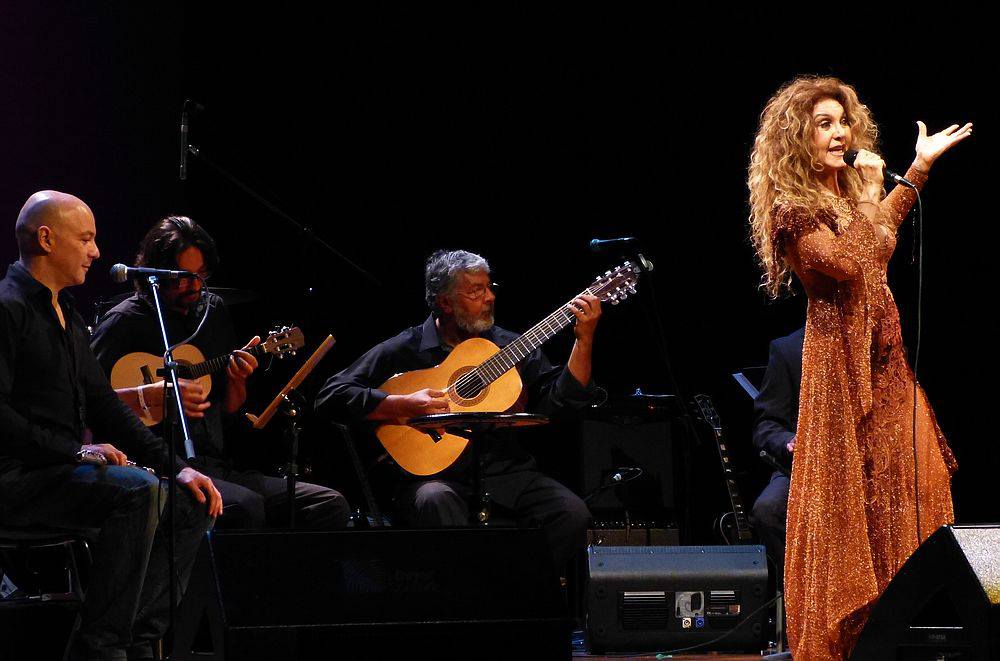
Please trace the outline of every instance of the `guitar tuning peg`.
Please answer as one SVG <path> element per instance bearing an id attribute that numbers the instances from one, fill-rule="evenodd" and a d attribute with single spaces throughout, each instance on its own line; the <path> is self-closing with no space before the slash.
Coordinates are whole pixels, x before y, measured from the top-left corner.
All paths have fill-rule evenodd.
<path id="1" fill-rule="evenodd" d="M 609 270 L 605 272 L 605 276 L 610 276 L 612 273 L 613 272 Z"/>
<path id="2" fill-rule="evenodd" d="M 612 301 L 612 305 L 617 305 L 619 304 L 619 300 L 617 298 L 613 298 Z"/>
<path id="3" fill-rule="evenodd" d="M 637 293 L 636 285 L 633 283 L 628 286 L 629 291 L 633 294 Z"/>

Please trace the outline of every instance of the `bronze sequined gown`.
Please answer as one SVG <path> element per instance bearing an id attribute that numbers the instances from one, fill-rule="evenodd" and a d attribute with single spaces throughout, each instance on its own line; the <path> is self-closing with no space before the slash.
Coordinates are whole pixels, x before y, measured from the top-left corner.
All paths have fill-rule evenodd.
<path id="1" fill-rule="evenodd" d="M 917 545 L 940 526 L 954 521 L 949 479 L 957 466 L 922 390 L 917 388 L 916 487 L 914 482 L 913 415 L 914 376 L 905 359 L 898 312 L 887 284 L 886 268 L 896 242 L 895 231 L 914 202 L 914 193 L 898 185 L 879 207 L 880 231 L 851 200 L 837 199 L 833 211 L 808 209 L 778 203 L 772 211 L 775 246 L 788 260 L 806 290 L 808 302 L 797 435 L 789 500 L 785 574 L 788 638 L 796 661 L 816 661 L 845 658 L 854 646 L 872 604 Z M 927 177 L 912 167 L 906 176 L 920 187 Z M 920 535 L 918 540 L 915 488 L 919 498 Z"/>

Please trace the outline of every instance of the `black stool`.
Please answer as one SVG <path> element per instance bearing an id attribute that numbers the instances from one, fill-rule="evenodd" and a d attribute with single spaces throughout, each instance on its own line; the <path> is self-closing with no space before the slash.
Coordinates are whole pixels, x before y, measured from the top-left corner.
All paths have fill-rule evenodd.
<path id="1" fill-rule="evenodd" d="M 87 569 L 91 567 L 92 559 L 88 539 L 84 533 L 52 530 L 34 527 L 28 528 L 19 528 L 0 526 L 0 551 L 9 551 L 6 555 L 13 558 L 15 562 L 24 559 L 25 563 L 23 568 L 27 575 L 19 578 L 30 577 L 36 585 L 40 585 L 38 572 L 31 569 L 27 562 L 27 558 L 32 551 L 48 548 L 64 548 L 65 568 L 67 579 L 67 591 L 59 593 L 42 592 L 40 586 L 37 590 L 38 594 L 18 599 L 7 600 L 8 603 L 30 600 L 72 599 L 82 603 L 85 593 L 80 570 L 81 566 L 76 548 L 82 548 Z M 16 571 L 23 567 L 14 567 Z"/>
<path id="2" fill-rule="evenodd" d="M 92 559 L 88 538 L 99 531 L 77 531 L 55 530 L 37 527 L 18 527 L 0 526 L 0 567 L 22 593 L 0 600 L 0 627 L 7 632 L 0 645 L 0 658 L 57 658 L 64 653 L 68 639 L 79 625 L 79 608 L 85 597 L 85 575 L 89 575 Z M 50 577 L 43 577 L 43 572 L 56 564 L 53 558 L 42 557 L 51 550 L 62 550 L 62 567 L 66 577 L 65 590 L 51 589 L 58 583 Z"/>

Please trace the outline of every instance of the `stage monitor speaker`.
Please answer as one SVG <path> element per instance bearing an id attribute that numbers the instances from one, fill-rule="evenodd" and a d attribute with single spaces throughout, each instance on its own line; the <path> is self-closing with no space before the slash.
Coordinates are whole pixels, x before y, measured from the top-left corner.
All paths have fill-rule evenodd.
<path id="1" fill-rule="evenodd" d="M 571 622 L 541 529 L 456 529 L 418 530 L 384 529 L 378 530 L 318 532 L 215 532 L 203 544 L 187 594 L 178 612 L 173 659 L 225 660 L 420 657 L 437 658 L 490 658 L 528 654 L 555 659 L 570 659 Z M 212 650 L 193 650 L 198 630 L 207 618 Z"/>
<path id="2" fill-rule="evenodd" d="M 768 572 L 764 547 L 748 546 L 592 547 L 588 549 L 587 624 L 588 643 L 592 653 L 655 653 L 707 643 L 728 633 L 725 638 L 698 651 L 760 651 L 764 646 L 765 609 Z"/>
<path id="3" fill-rule="evenodd" d="M 642 474 L 634 480 L 597 492 L 587 503 L 597 518 L 603 519 L 602 513 L 628 510 L 634 518 L 645 518 L 662 526 L 664 514 L 675 508 L 674 479 L 674 425 L 670 420 L 646 421 L 641 418 L 612 418 L 605 420 L 585 420 L 581 427 L 581 485 L 583 493 L 588 494 L 612 483 L 612 476 L 621 468 L 642 468 Z"/>
<path id="4" fill-rule="evenodd" d="M 852 661 L 882 661 L 888 659 L 906 661 L 946 659 L 951 660 L 1000 659 L 1000 526 L 988 526 L 943 526 L 927 539 L 902 566 L 875 605 L 851 656 Z"/>

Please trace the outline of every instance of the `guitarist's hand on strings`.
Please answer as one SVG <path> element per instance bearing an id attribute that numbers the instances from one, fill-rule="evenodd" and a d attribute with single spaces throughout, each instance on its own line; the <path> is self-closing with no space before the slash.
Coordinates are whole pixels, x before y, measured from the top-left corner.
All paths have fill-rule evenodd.
<path id="1" fill-rule="evenodd" d="M 591 342 L 595 333 L 597 324 L 601 314 L 601 303 L 598 297 L 584 293 L 569 303 L 569 307 L 576 317 L 576 321 L 574 329 L 574 333 L 578 341 Z"/>
<path id="2" fill-rule="evenodd" d="M 230 357 L 227 367 L 227 374 L 228 378 L 224 404 L 224 410 L 228 413 L 235 413 L 244 403 L 247 396 L 247 390 L 246 381 L 258 366 L 258 362 L 254 356 L 246 351 L 248 349 L 259 344 L 262 339 L 258 336 L 254 336 L 242 349 L 234 351 Z"/>
<path id="3" fill-rule="evenodd" d="M 180 387 L 182 403 L 186 417 L 194 419 L 204 417 L 204 411 L 212 405 L 207 399 L 207 395 L 202 385 L 196 381 L 180 378 L 178 381 Z"/>
<path id="4" fill-rule="evenodd" d="M 230 380 L 246 381 L 246 380 L 258 366 L 258 362 L 254 356 L 246 351 L 248 349 L 259 344 L 261 340 L 260 336 L 254 336 L 242 349 L 234 351 L 230 358 L 227 369 L 227 374 Z"/>
<path id="5" fill-rule="evenodd" d="M 591 375 L 591 359 L 593 339 L 598 321 L 601 315 L 601 303 L 599 298 L 588 294 L 582 294 L 567 305 L 577 319 L 574 328 L 576 340 L 567 363 L 567 367 L 572 375 L 582 386 L 586 386 L 590 383 Z"/>
<path id="6" fill-rule="evenodd" d="M 391 419 L 402 420 L 431 414 L 448 413 L 450 409 L 444 391 L 430 388 L 426 388 L 407 395 L 388 395 L 368 418 L 372 420 L 387 420 Z"/>
<path id="7" fill-rule="evenodd" d="M 185 415 L 189 418 L 203 418 L 205 410 L 212 405 L 208 401 L 202 385 L 196 381 L 180 378 L 178 382 L 180 386 L 182 403 Z M 144 393 L 144 401 L 148 402 L 148 408 L 145 415 L 151 415 L 156 422 L 162 420 L 163 412 L 164 397 L 168 392 L 166 388 L 167 381 L 160 381 L 154 384 L 139 386 Z M 136 412 L 140 413 L 135 404 L 129 404 Z M 166 396 L 173 398 L 172 394 Z"/>
<path id="8" fill-rule="evenodd" d="M 428 388 L 401 397 L 398 407 L 401 419 L 449 412 L 449 405 L 445 397 L 445 391 Z"/>

